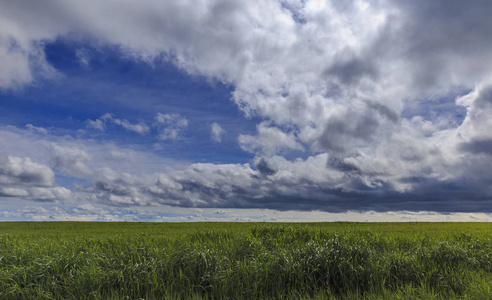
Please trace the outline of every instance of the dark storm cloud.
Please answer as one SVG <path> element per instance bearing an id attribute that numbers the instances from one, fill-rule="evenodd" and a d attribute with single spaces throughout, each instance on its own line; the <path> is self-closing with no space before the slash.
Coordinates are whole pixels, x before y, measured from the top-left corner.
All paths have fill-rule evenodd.
<path id="1" fill-rule="evenodd" d="M 353 58 L 346 60 L 341 59 L 336 61 L 334 65 L 330 66 L 324 73 L 325 76 L 333 76 L 337 78 L 342 84 L 356 84 L 358 80 L 365 76 L 374 77 L 378 77 L 378 71 L 376 67 L 371 60 L 364 59 L 358 58 Z"/>
<path id="2" fill-rule="evenodd" d="M 276 170 L 275 170 L 269 166 L 267 161 L 265 158 L 261 158 L 256 164 L 256 168 L 261 174 L 266 176 L 275 174 Z"/>
<path id="3" fill-rule="evenodd" d="M 474 140 L 470 142 L 460 144 L 460 149 L 463 151 L 469 152 L 475 154 L 483 154 L 492 155 L 492 139 L 486 139 L 482 140 Z"/>
<path id="4" fill-rule="evenodd" d="M 325 129 L 319 141 L 322 147 L 331 152 L 341 152 L 358 145 L 370 141 L 376 130 L 379 124 L 377 119 L 368 115 L 361 117 L 347 118 L 353 114 L 349 112 L 346 116 L 334 117 L 327 122 Z M 348 121 L 350 119 L 353 121 Z"/>
<path id="5" fill-rule="evenodd" d="M 492 191 L 484 187 L 484 183 L 472 178 L 457 177 L 453 180 L 441 180 L 428 176 L 399 177 L 395 178 L 380 174 L 368 174 L 360 167 L 350 162 L 350 158 L 326 159 L 325 154 L 305 161 L 289 162 L 279 157 L 259 159 L 256 172 L 247 165 L 221 165 L 201 164 L 193 165 L 186 170 L 170 175 L 158 174 L 145 178 L 133 176 L 124 178 L 119 177 L 110 179 L 95 184 L 93 193 L 99 202 L 113 206 L 152 205 L 157 203 L 182 207 L 213 208 L 259 208 L 281 210 L 317 210 L 331 212 L 341 212 L 354 210 L 363 211 L 369 210 L 380 211 L 406 210 L 411 211 L 431 210 L 441 212 L 492 212 Z M 260 170 L 262 165 L 268 166 L 269 173 Z M 404 184 L 407 189 L 401 190 L 397 184 Z"/>
<path id="6" fill-rule="evenodd" d="M 318 141 L 322 147 L 330 152 L 341 152 L 352 149 L 355 147 L 370 143 L 375 139 L 381 139 L 380 135 L 384 135 L 385 130 L 389 129 L 397 123 L 399 119 L 397 114 L 387 107 L 379 103 L 365 102 L 363 109 L 350 109 L 328 119 L 326 123 L 325 128 Z"/>
<path id="7" fill-rule="evenodd" d="M 386 47 L 389 55 L 398 55 L 402 58 L 406 58 L 410 63 L 408 73 L 411 77 L 414 86 L 418 91 L 429 92 L 446 86 L 450 83 L 458 85 L 479 80 L 484 75 L 490 72 L 489 53 L 492 46 L 492 21 L 489 16 L 492 9 L 492 3 L 488 1 L 452 1 L 439 0 L 435 1 L 387 1 L 402 12 L 400 19 L 390 21 L 387 26 L 400 27 L 396 30 L 388 30 L 383 38 L 380 47 Z M 401 21 L 401 25 L 394 26 Z"/>
<path id="8" fill-rule="evenodd" d="M 327 167 L 329 167 L 342 172 L 360 172 L 359 168 L 353 164 L 349 163 L 347 163 L 342 159 L 334 157 L 334 158 L 329 159 L 327 162 Z"/>

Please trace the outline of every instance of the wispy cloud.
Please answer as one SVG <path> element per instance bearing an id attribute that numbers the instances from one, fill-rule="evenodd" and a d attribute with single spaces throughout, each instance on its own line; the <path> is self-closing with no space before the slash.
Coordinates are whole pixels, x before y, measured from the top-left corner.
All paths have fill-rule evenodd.
<path id="1" fill-rule="evenodd" d="M 81 64 L 85 67 L 88 67 L 90 62 L 90 57 L 88 52 L 86 49 L 80 48 L 82 49 L 77 49 L 75 53 L 80 63 Z"/>
<path id="2" fill-rule="evenodd" d="M 211 125 L 211 134 L 212 140 L 213 140 L 218 143 L 221 143 L 222 141 L 222 137 L 225 133 L 226 132 L 218 123 L 214 122 Z"/>
<path id="3" fill-rule="evenodd" d="M 95 120 L 87 120 L 87 127 L 97 129 L 103 132 L 106 128 L 107 124 L 112 124 L 117 125 L 129 131 L 135 132 L 142 135 L 146 134 L 150 132 L 150 126 L 142 122 L 136 123 L 132 123 L 125 119 L 115 118 L 113 114 L 107 113 Z"/>
<path id="4" fill-rule="evenodd" d="M 157 113 L 154 124 L 153 126 L 157 129 L 158 133 L 157 137 L 161 140 L 174 140 L 182 138 L 182 134 L 184 129 L 188 126 L 188 120 L 178 114 L 167 114 Z"/>
<path id="5" fill-rule="evenodd" d="M 48 130 L 44 128 L 35 126 L 31 124 L 26 124 L 25 127 L 34 132 L 37 133 L 41 134 L 46 135 L 48 134 Z"/>

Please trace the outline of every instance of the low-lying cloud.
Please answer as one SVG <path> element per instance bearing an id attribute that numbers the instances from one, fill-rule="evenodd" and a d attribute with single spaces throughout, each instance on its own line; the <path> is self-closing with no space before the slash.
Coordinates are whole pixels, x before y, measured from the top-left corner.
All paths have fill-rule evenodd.
<path id="1" fill-rule="evenodd" d="M 71 190 L 55 185 L 54 173 L 52 169 L 45 165 L 33 162 L 27 157 L 20 157 L 0 155 L 0 197 L 31 199 L 37 201 L 44 201 L 67 200 L 71 195 Z"/>

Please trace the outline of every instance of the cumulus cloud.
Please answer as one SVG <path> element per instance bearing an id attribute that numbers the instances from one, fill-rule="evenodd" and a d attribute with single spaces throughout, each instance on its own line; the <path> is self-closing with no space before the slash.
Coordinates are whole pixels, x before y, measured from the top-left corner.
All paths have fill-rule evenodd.
<path id="1" fill-rule="evenodd" d="M 105 166 L 111 168 L 117 172 L 150 173 L 166 170 L 171 167 L 180 168 L 188 163 L 182 162 L 158 156 L 150 151 L 138 151 L 134 149 L 119 146 L 109 141 L 96 142 L 90 139 L 78 139 L 68 135 L 59 136 L 48 133 L 49 135 L 37 134 L 25 129 L 17 128 L 13 126 L 0 127 L 0 154 L 8 156 L 15 152 L 19 156 L 28 158 L 39 163 L 56 169 L 66 175 L 78 177 L 89 177 Z"/>
<path id="2" fill-rule="evenodd" d="M 419 221 L 436 222 L 448 221 L 471 222 L 487 222 L 492 220 L 492 215 L 484 213 L 442 213 L 419 211 L 402 211 L 381 213 L 373 211 L 360 212 L 356 211 L 351 211 L 344 213 L 333 213 L 318 211 L 283 211 L 259 209 L 230 209 L 226 210 L 204 209 L 199 210 L 165 206 L 155 207 L 125 208 L 113 208 L 108 209 L 86 203 L 74 206 L 49 206 L 45 207 L 29 205 L 14 209 L 7 209 L 0 211 L 0 219 L 11 221 L 41 220 L 64 221 L 68 220 L 93 221 L 145 221 L 164 222 L 205 221 L 225 222 L 238 221 L 246 222 L 251 221 L 273 221 L 290 222 L 311 221 L 315 222 L 340 221 L 401 222 Z"/>
<path id="3" fill-rule="evenodd" d="M 24 35 L 19 25 L 13 20 L 0 16 L 0 61 L 2 61 L 2 67 L 0 71 L 0 89 L 7 90 L 14 89 L 18 89 L 32 82 L 38 77 L 52 78 L 58 75 L 56 71 L 46 61 L 41 41 L 37 39 L 32 39 Z"/>
<path id="4" fill-rule="evenodd" d="M 218 143 L 221 143 L 222 141 L 222 137 L 226 131 L 217 123 L 215 122 L 214 121 L 211 125 L 211 134 L 212 140 L 213 140 Z"/>
<path id="5" fill-rule="evenodd" d="M 286 133 L 280 129 L 274 126 L 271 126 L 268 122 L 264 122 L 257 125 L 258 136 L 246 135 L 240 135 L 238 138 L 238 142 L 243 150 L 254 153 L 259 152 L 263 152 L 270 155 L 277 153 L 284 149 L 304 151 L 304 147 L 298 142 L 293 132 Z"/>
<path id="6" fill-rule="evenodd" d="M 136 123 L 132 123 L 125 119 L 115 118 L 113 114 L 109 113 L 106 113 L 98 119 L 94 120 L 87 120 L 87 127 L 97 129 L 101 131 L 105 130 L 108 123 L 120 126 L 126 130 L 135 132 L 144 135 L 150 132 L 150 127 L 146 124 L 142 122 Z"/>
<path id="7" fill-rule="evenodd" d="M 46 207 L 36 206 L 26 206 L 13 210 L 9 210 L 0 212 L 0 218 L 3 220 L 7 220 L 18 221 L 16 220 L 29 221 L 129 221 L 120 211 L 115 213 L 87 204 L 83 204 L 75 207 L 66 207 L 50 206 Z"/>
<path id="8" fill-rule="evenodd" d="M 181 139 L 183 130 L 188 126 L 188 120 L 178 114 L 167 114 L 157 113 L 155 119 L 154 126 L 158 131 L 158 135 L 157 137 L 161 140 L 172 140 Z"/>
<path id="9" fill-rule="evenodd" d="M 17 185 L 30 185 L 38 187 L 48 187 L 54 185 L 54 173 L 50 168 L 44 165 L 32 162 L 30 158 L 26 158 L 11 156 L 0 156 L 0 181 L 2 184 Z"/>
<path id="10" fill-rule="evenodd" d="M 95 207 L 92 205 L 87 203 L 85 204 L 79 205 L 71 210 L 75 213 L 81 214 L 82 213 L 92 215 L 105 215 L 109 214 L 109 211 L 106 210 L 99 207 Z"/>
<path id="11" fill-rule="evenodd" d="M 50 149 L 52 154 L 53 160 L 53 166 L 65 174 L 76 177 L 83 177 L 91 175 L 93 171 L 85 163 L 91 159 L 90 153 L 89 155 L 85 150 L 78 148 L 66 146 L 62 146 L 55 143 L 50 143 Z"/>
<path id="12" fill-rule="evenodd" d="M 0 189 L 0 196 L 5 197 L 28 197 L 29 195 L 29 194 L 25 189 L 21 188 L 3 187 L 1 188 Z"/>
<path id="13" fill-rule="evenodd" d="M 27 157 L 20 157 L 0 155 L 0 197 L 17 197 L 31 199 L 38 201 L 43 201 L 66 200 L 70 197 L 71 191 L 62 187 L 56 186 L 55 182 L 54 173 L 51 168 L 45 165 L 33 162 Z"/>
<path id="14" fill-rule="evenodd" d="M 137 176 L 127 173 L 118 173 L 108 169 L 101 172 L 95 184 L 86 190 L 95 202 L 115 206 L 145 206 L 157 204 L 186 207 L 219 208 L 257 208 L 309 210 L 313 209 L 336 212 L 351 210 L 373 210 L 377 211 L 398 210 L 426 210 L 447 212 L 454 211 L 474 211 L 477 207 L 488 212 L 490 190 L 487 195 L 483 190 L 477 190 L 474 184 L 457 174 L 455 178 L 446 179 L 436 178 L 430 165 L 417 166 L 417 162 L 413 161 L 416 174 L 401 172 L 400 166 L 384 168 L 383 162 L 363 157 L 357 157 L 341 159 L 330 159 L 325 153 L 307 159 L 291 162 L 280 156 L 260 159 L 255 166 L 234 164 L 221 165 L 207 164 L 194 164 L 183 170 Z M 427 169 L 428 175 L 423 176 L 421 168 Z"/>

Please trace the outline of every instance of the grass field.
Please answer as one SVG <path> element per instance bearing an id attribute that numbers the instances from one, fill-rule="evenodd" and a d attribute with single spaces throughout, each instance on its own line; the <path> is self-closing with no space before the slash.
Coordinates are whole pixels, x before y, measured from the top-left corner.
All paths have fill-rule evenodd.
<path id="1" fill-rule="evenodd" d="M 0 299 L 261 299 L 492 299 L 492 223 L 314 223 L 300 224 L 256 223 L 155 223 L 11 222 L 0 224 Z"/>

